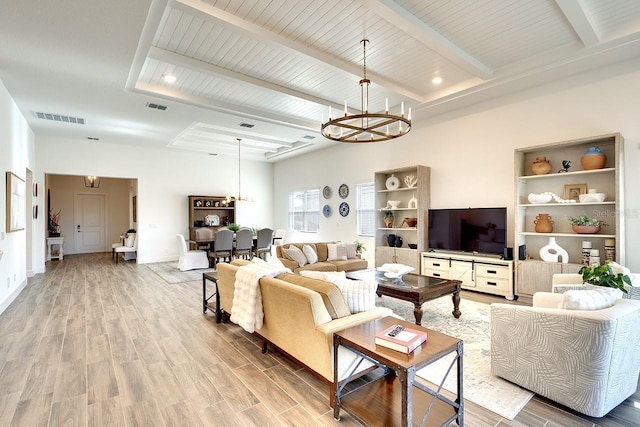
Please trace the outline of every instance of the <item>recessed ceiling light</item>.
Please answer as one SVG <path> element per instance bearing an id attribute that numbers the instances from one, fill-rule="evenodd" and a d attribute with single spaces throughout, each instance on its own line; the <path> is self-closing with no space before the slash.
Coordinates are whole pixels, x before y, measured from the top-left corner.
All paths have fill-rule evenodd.
<path id="1" fill-rule="evenodd" d="M 173 83 L 177 80 L 176 76 L 173 75 L 169 73 L 164 73 L 162 74 L 162 78 L 165 82 L 169 83 Z"/>
<path id="2" fill-rule="evenodd" d="M 438 76 L 432 79 L 432 83 L 435 85 L 437 85 L 441 84 L 443 80 L 442 77 Z"/>

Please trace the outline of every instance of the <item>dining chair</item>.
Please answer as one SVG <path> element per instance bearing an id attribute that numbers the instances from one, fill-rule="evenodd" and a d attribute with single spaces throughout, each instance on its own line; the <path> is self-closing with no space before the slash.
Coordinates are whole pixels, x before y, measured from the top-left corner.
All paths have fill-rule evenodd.
<path id="1" fill-rule="evenodd" d="M 197 248 L 203 250 L 208 251 L 212 242 L 214 237 L 214 233 L 212 229 L 208 228 L 195 228 L 195 236 L 196 244 Z"/>
<path id="2" fill-rule="evenodd" d="M 218 229 L 215 234 L 215 239 L 213 245 L 213 250 L 209 252 L 209 256 L 212 260 L 212 266 L 215 267 L 215 264 L 221 260 L 227 260 L 231 261 L 233 250 L 233 231 L 226 229 Z"/>
<path id="3" fill-rule="evenodd" d="M 240 258 L 241 256 L 246 259 L 252 258 L 253 232 L 250 228 L 242 228 L 236 232 L 235 247 L 234 254 L 236 258 Z"/>
<path id="4" fill-rule="evenodd" d="M 270 254 L 273 237 L 273 230 L 269 228 L 264 228 L 257 231 L 257 242 L 255 250 L 255 256 L 259 257 L 264 259 L 266 254 Z"/>
<path id="5" fill-rule="evenodd" d="M 116 257 L 116 253 L 115 249 L 121 247 L 125 246 L 124 241 L 125 241 L 127 236 L 127 232 L 126 231 L 122 233 L 120 237 L 120 241 L 112 244 L 112 259 L 116 260 L 115 259 Z"/>
<path id="6" fill-rule="evenodd" d="M 273 236 L 273 240 L 272 244 L 275 245 L 281 245 L 284 243 L 285 231 L 284 229 L 277 229 L 274 234 Z"/>
<path id="7" fill-rule="evenodd" d="M 202 250 L 188 250 L 184 236 L 180 234 L 177 234 L 179 249 L 179 253 L 178 268 L 180 271 L 184 271 L 196 269 L 209 268 L 209 262 L 207 252 Z"/>

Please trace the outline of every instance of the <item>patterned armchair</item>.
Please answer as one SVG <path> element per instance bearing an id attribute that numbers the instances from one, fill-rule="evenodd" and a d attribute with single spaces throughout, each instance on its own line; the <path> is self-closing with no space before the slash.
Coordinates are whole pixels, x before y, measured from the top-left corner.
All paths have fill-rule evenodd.
<path id="1" fill-rule="evenodd" d="M 619 298 L 612 307 L 599 310 L 570 310 L 557 308 L 564 294 L 539 292 L 534 295 L 533 307 L 495 303 L 491 305 L 491 365 L 492 373 L 581 413 L 595 417 L 602 417 L 634 393 L 637 389 L 640 370 L 640 301 Z"/>

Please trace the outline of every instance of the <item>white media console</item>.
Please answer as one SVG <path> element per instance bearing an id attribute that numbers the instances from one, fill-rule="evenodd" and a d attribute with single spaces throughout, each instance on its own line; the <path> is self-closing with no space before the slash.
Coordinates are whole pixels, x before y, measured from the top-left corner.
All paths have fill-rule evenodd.
<path id="1" fill-rule="evenodd" d="M 491 294 L 503 296 L 510 300 L 514 300 L 514 262 L 494 257 L 470 254 L 443 252 L 421 252 L 421 274 L 429 276 L 458 280 L 462 281 L 462 288 Z"/>

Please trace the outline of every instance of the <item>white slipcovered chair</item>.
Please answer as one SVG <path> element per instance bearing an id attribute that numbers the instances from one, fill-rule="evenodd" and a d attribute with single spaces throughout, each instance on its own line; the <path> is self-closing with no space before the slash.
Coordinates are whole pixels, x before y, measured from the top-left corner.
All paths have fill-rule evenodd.
<path id="1" fill-rule="evenodd" d="M 177 234 L 179 249 L 179 254 L 178 267 L 180 271 L 184 271 L 196 269 L 209 268 L 209 262 L 207 252 L 202 250 L 188 250 L 186 242 L 183 235 Z"/>
<path id="2" fill-rule="evenodd" d="M 137 258 L 137 232 L 131 232 L 127 234 L 125 240 L 124 245 L 118 246 L 114 248 L 112 244 L 112 252 L 115 256 L 116 265 L 118 262 L 120 252 L 123 254 L 123 258 L 125 261 Z"/>
<path id="3" fill-rule="evenodd" d="M 640 368 L 640 301 L 618 298 L 611 307 L 595 310 L 574 310 L 558 308 L 567 294 L 539 292 L 534 295 L 532 307 L 498 303 L 491 304 L 491 367 L 492 373 L 581 413 L 595 417 L 602 417 L 637 391 Z M 574 291 L 572 295 L 589 292 L 584 290 Z"/>

